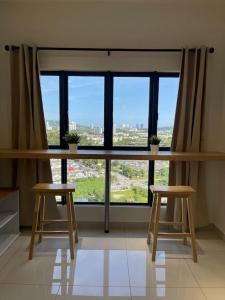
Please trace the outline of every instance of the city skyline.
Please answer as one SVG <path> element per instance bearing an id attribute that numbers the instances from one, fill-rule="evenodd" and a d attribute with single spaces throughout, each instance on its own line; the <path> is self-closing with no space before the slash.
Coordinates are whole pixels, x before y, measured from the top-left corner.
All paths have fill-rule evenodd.
<path id="1" fill-rule="evenodd" d="M 125 123 L 121 124 L 114 123 L 112 127 L 116 127 L 116 129 L 133 129 L 142 130 L 146 130 L 149 128 L 141 125 L 145 125 L 143 123 L 131 124 L 127 123 L 126 125 Z M 104 124 L 103 127 L 93 123 L 87 124 L 80 124 L 75 120 L 71 120 L 69 123 L 69 130 L 77 130 L 78 127 L 84 127 L 92 129 L 97 128 L 102 128 L 104 131 Z M 57 120 L 52 120 L 48 119 L 50 120 L 46 120 L 46 124 L 49 124 L 50 127 L 52 128 L 49 123 L 50 122 L 55 122 L 53 123 L 58 125 L 54 127 L 59 127 L 59 121 Z M 172 126 L 165 126 L 159 127 L 158 125 L 158 129 L 172 128 L 174 126 L 170 125 Z"/>

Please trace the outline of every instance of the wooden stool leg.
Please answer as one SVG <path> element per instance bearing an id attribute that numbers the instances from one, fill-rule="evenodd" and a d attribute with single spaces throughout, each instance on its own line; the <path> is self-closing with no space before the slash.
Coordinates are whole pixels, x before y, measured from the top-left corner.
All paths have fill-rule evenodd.
<path id="1" fill-rule="evenodd" d="M 35 238 L 35 234 L 37 230 L 38 222 L 39 213 L 40 203 L 40 197 L 39 193 L 36 193 L 35 204 L 33 217 L 33 221 L 31 237 L 30 244 L 29 254 L 29 258 L 31 261 L 33 254 L 34 242 Z"/>
<path id="2" fill-rule="evenodd" d="M 154 192 L 153 196 L 152 209 L 150 219 L 148 230 L 147 243 L 150 244 L 151 238 L 151 234 L 153 226 L 155 216 L 156 204 L 157 200 L 156 202 L 156 195 Z"/>
<path id="3" fill-rule="evenodd" d="M 73 225 L 71 209 L 70 198 L 69 193 L 67 193 L 66 198 L 67 211 L 68 223 L 69 239 L 70 245 L 70 249 L 71 259 L 74 259 L 74 249 L 73 232 Z"/>
<path id="4" fill-rule="evenodd" d="M 44 229 L 44 224 L 45 208 L 45 195 L 42 195 L 40 202 L 40 231 L 43 231 Z M 43 233 L 39 233 L 39 238 L 38 242 L 40 243 L 42 240 Z"/>
<path id="5" fill-rule="evenodd" d="M 186 202 L 184 198 L 181 198 L 182 214 L 182 231 L 183 233 L 187 232 L 187 207 Z M 186 244 L 187 246 L 187 239 L 185 236 L 183 240 L 185 246 Z"/>
<path id="6" fill-rule="evenodd" d="M 158 232 L 159 228 L 160 209 L 161 203 L 161 197 L 157 195 L 157 198 L 155 217 L 153 231 L 153 242 L 152 257 L 152 261 L 155 261 L 157 245 Z"/>
<path id="7" fill-rule="evenodd" d="M 75 235 L 75 241 L 77 244 L 78 240 L 78 236 L 77 225 L 76 218 L 75 209 L 73 201 L 73 196 L 71 192 L 70 195 L 70 200 L 71 208 L 72 218 L 73 224 L 73 228 Z"/>
<path id="8" fill-rule="evenodd" d="M 195 231 L 193 215 L 192 200 L 190 197 L 188 199 L 187 197 L 187 202 L 188 214 L 189 224 L 191 236 L 192 251 L 193 257 L 193 261 L 196 262 L 197 262 L 197 253 L 196 246 Z"/>

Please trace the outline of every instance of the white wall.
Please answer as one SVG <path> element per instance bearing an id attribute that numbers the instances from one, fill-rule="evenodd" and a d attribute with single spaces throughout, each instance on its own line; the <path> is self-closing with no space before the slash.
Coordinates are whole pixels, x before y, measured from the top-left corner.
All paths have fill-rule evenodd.
<path id="1" fill-rule="evenodd" d="M 204 150 L 214 150 L 225 151 L 225 141 L 224 137 L 225 123 L 225 84 L 224 80 L 225 66 L 225 0 L 179 0 L 157 1 L 127 0 L 115 1 L 109 0 L 75 1 L 12 1 L 0 1 L 0 147 L 10 147 L 10 114 L 9 69 L 8 54 L 4 49 L 4 44 L 32 43 L 42 46 L 87 47 L 179 48 L 186 46 L 192 47 L 204 45 L 215 47 L 215 53 L 209 56 L 206 115 L 203 142 Z M 209 213 L 210 221 L 214 223 L 225 233 L 225 186 L 223 182 L 225 177 L 225 163 L 210 162 L 202 164 L 201 181 L 202 194 L 206 197 L 210 209 Z M 171 54 L 160 55 L 152 54 L 152 56 L 142 57 L 139 62 L 142 68 L 152 70 L 156 68 L 175 69 L 180 58 Z M 107 68 L 112 68 L 112 60 L 115 70 L 124 63 L 127 69 L 132 65 L 120 57 L 111 56 L 111 58 L 103 57 L 96 60 L 100 70 L 103 65 Z M 70 59 L 65 61 L 61 54 L 54 53 L 49 60 L 46 54 L 41 56 L 41 63 L 45 68 L 49 68 L 56 63 L 62 67 L 62 58 L 67 69 L 71 67 Z M 1 163 L 0 167 L 5 169 L 3 178 L 0 178 L 1 182 L 8 183 L 6 163 Z M 93 65 L 90 56 L 86 61 L 86 69 Z M 134 68 L 138 67 L 136 58 L 131 58 L 134 64 Z M 71 54 L 75 65 L 78 60 Z"/>

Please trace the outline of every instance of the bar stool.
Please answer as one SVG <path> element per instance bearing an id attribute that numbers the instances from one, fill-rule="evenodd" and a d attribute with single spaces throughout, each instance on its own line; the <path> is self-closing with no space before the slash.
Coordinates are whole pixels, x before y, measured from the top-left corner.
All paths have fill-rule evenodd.
<path id="1" fill-rule="evenodd" d="M 197 263 L 197 255 L 195 238 L 195 234 L 193 212 L 191 196 L 195 191 L 192 187 L 188 186 L 150 186 L 150 189 L 153 194 L 153 200 L 152 211 L 150 220 L 149 224 L 148 233 L 147 243 L 150 244 L 151 236 L 153 240 L 152 251 L 152 261 L 156 261 L 155 260 L 157 245 L 157 240 L 158 236 L 166 237 L 170 237 L 183 238 L 185 244 L 188 236 L 191 238 L 193 261 Z M 181 204 L 182 210 L 181 212 L 182 218 L 181 222 L 166 222 L 160 221 L 160 214 L 161 198 L 166 196 L 169 202 L 170 197 L 177 198 L 181 198 Z M 182 227 L 182 232 L 171 233 L 165 232 L 159 232 L 159 224 L 168 225 L 177 225 Z M 187 232 L 187 217 L 188 216 L 189 229 Z"/>
<path id="2" fill-rule="evenodd" d="M 34 185 L 32 189 L 35 193 L 35 205 L 34 210 L 32 230 L 30 244 L 29 255 L 29 259 L 32 259 L 33 255 L 33 251 L 35 238 L 35 234 L 39 234 L 39 242 L 43 241 L 42 240 L 42 235 L 45 233 L 49 234 L 52 233 L 69 233 L 70 251 L 71 259 L 74 259 L 74 238 L 76 243 L 78 240 L 77 226 L 72 194 L 75 190 L 75 185 L 71 184 L 54 184 L 40 183 L 35 185 Z M 66 200 L 67 212 L 67 219 L 63 220 L 59 219 L 45 219 L 45 204 L 47 195 L 51 195 L 54 196 L 58 195 L 65 196 Z M 53 222 L 66 222 L 68 225 L 68 230 L 44 230 L 44 224 Z M 75 237 L 72 237 L 74 233 Z"/>

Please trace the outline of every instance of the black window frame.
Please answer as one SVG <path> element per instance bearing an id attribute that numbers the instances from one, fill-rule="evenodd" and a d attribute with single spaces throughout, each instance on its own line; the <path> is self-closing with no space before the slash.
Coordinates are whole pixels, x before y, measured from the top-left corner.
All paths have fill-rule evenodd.
<path id="1" fill-rule="evenodd" d="M 179 78 L 179 72 L 122 72 L 100 71 L 41 71 L 40 76 L 59 76 L 59 110 L 60 114 L 59 118 L 60 128 L 60 145 L 49 145 L 49 149 L 68 149 L 68 146 L 62 138 L 68 130 L 69 126 L 68 109 L 68 80 L 69 76 L 104 76 L 104 142 L 103 146 L 79 146 L 79 149 L 116 150 L 133 151 L 131 150 L 139 151 L 150 150 L 150 144 L 149 139 L 152 134 L 157 134 L 158 109 L 159 87 L 159 82 L 160 78 L 168 78 L 175 77 Z M 148 137 L 147 146 L 113 146 L 113 77 L 149 77 L 150 83 L 149 87 L 150 89 L 149 93 Z M 152 196 L 148 188 L 148 199 L 147 203 L 122 203 L 110 202 L 110 205 L 121 206 L 152 206 Z M 61 159 L 61 178 L 63 184 L 67 182 L 67 159 Z M 148 184 L 154 184 L 154 161 L 149 161 L 149 165 Z M 76 205 L 104 205 L 104 202 L 75 202 Z M 160 151 L 169 151 L 171 147 L 159 147 Z M 65 204 L 65 200 L 62 196 L 62 200 L 61 204 Z"/>

